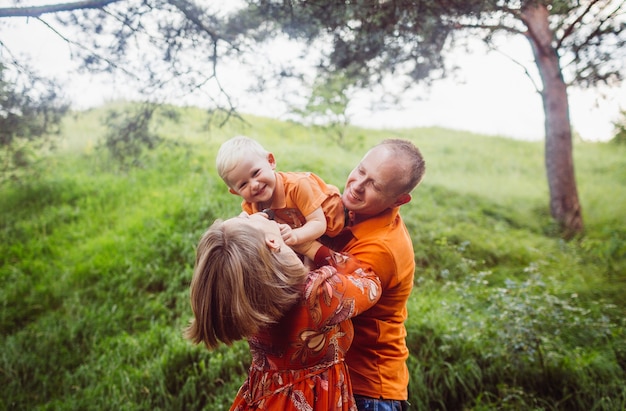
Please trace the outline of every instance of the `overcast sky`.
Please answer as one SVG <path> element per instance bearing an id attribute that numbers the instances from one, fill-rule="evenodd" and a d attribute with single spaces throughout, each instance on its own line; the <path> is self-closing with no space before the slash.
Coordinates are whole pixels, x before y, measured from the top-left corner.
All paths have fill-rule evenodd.
<path id="1" fill-rule="evenodd" d="M 458 78 L 442 81 L 435 84 L 428 94 L 423 90 L 418 89 L 403 93 L 406 102 L 403 108 L 369 110 L 371 103 L 381 98 L 375 94 L 361 93 L 352 102 L 348 113 L 352 123 L 366 127 L 383 128 L 421 126 L 438 126 L 528 140 L 541 140 L 544 135 L 544 115 L 540 97 L 535 91 L 532 83 L 519 66 L 500 53 L 487 53 L 480 46 L 472 54 L 456 53 L 450 58 L 461 67 Z M 0 24 L 0 39 L 14 52 L 27 53 L 43 73 L 66 78 L 72 66 L 67 45 L 37 21 L 13 18 L 9 24 Z M 598 91 L 585 92 L 569 88 L 570 114 L 574 130 L 586 141 L 609 140 L 615 131 L 612 123 L 619 119 L 619 111 L 626 108 L 626 85 L 618 89 L 602 90 L 609 98 L 598 100 Z M 108 79 L 71 74 L 71 80 L 65 90 L 76 108 L 92 107 L 120 97 L 129 97 L 129 90 L 123 85 L 115 84 Z M 281 117 L 287 112 L 272 92 L 254 96 L 244 95 L 246 77 L 236 66 L 230 68 L 222 79 L 224 87 L 235 96 L 240 105 L 240 111 L 254 114 Z M 531 48 L 525 39 L 519 37 L 503 40 L 501 47 L 507 54 L 533 68 Z M 282 45 L 273 49 L 277 59 L 293 57 L 288 46 Z"/>

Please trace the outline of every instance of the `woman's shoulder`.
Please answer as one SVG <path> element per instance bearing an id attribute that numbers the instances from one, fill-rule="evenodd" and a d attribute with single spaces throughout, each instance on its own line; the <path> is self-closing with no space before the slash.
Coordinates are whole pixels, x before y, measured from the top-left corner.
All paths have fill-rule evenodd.
<path id="1" fill-rule="evenodd" d="M 336 268 L 326 265 L 309 271 L 305 284 L 305 288 L 308 289 L 311 287 L 317 287 L 337 273 Z"/>

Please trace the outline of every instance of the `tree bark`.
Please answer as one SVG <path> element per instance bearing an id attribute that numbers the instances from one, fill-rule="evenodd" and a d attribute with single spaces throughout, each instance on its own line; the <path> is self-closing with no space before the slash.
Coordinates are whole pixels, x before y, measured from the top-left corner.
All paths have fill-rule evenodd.
<path id="1" fill-rule="evenodd" d="M 544 107 L 545 119 L 545 161 L 549 189 L 551 214 L 560 226 L 562 233 L 566 238 L 570 238 L 584 229 L 576 183 L 572 151 L 572 135 L 570 123 L 567 87 L 563 79 L 558 55 L 553 42 L 553 33 L 549 26 L 549 12 L 545 5 L 538 2 L 530 2 L 522 10 L 522 18 L 528 28 L 527 37 L 530 41 L 543 86 L 541 93 Z"/>
<path id="2" fill-rule="evenodd" d="M 58 3 L 40 6 L 12 7 L 4 7 L 0 8 L 0 17 L 39 17 L 44 14 L 61 12 L 66 11 L 72 11 L 82 9 L 87 9 L 102 8 L 111 3 L 115 3 L 121 0 L 83 0 L 79 1 L 64 3 Z"/>

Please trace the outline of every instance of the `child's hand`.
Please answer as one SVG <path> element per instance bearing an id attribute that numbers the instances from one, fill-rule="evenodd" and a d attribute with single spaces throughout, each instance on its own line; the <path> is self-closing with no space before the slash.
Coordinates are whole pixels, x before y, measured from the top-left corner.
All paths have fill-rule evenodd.
<path id="1" fill-rule="evenodd" d="M 297 236 L 293 229 L 288 225 L 286 224 L 279 224 L 279 226 L 282 238 L 286 245 L 292 246 L 296 244 L 297 244 Z"/>
<path id="2" fill-rule="evenodd" d="M 267 208 L 263 210 L 262 209 L 262 213 L 264 213 L 267 217 L 268 219 L 273 220 L 275 219 L 275 214 L 274 210 L 270 209 L 271 208 Z"/>

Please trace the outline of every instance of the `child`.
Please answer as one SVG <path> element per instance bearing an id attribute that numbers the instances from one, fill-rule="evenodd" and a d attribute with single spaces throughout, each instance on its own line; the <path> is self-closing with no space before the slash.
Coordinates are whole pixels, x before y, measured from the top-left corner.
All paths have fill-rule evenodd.
<path id="1" fill-rule="evenodd" d="M 269 410 L 356 411 L 348 370 L 345 365 L 344 358 L 353 338 L 351 318 L 372 307 L 380 297 L 380 280 L 371 270 L 349 255 L 336 253 L 316 242 L 298 246 L 298 251 L 315 262 L 319 268 L 309 271 L 293 250 L 283 242 L 278 223 L 256 214 L 243 214 L 225 221 L 218 220 L 207 230 L 198 244 L 193 277 L 190 286 L 190 300 L 194 317 L 184 336 L 195 343 L 204 343 L 210 350 L 222 343 L 229 344 L 241 339 L 247 339 L 252 359 L 247 379 L 239 390 L 230 411 Z"/>
<path id="2" fill-rule="evenodd" d="M 288 226 L 280 226 L 285 243 L 290 246 L 309 242 L 325 235 L 333 237 L 341 231 L 344 225 L 344 209 L 338 188 L 325 183 L 322 179 L 310 172 L 275 172 L 276 162 L 273 154 L 267 151 L 256 141 L 244 136 L 237 136 L 223 143 L 217 154 L 216 163 L 218 173 L 229 188 L 230 193 L 243 197 L 242 210 L 249 214 L 264 212 L 272 219 Z"/>

